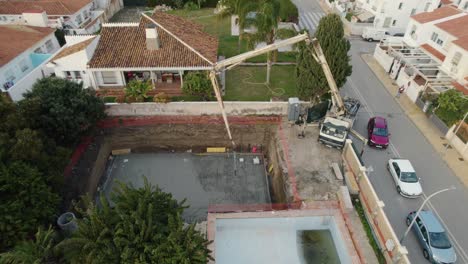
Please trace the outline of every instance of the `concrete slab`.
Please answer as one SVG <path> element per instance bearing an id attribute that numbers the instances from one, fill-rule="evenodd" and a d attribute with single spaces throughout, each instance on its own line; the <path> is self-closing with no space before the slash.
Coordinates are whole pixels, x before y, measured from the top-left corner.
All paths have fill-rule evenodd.
<path id="1" fill-rule="evenodd" d="M 109 184 L 103 188 L 107 196 L 117 186 L 116 181 L 133 184 L 136 188 L 144 185 L 143 176 L 147 177 L 150 183 L 157 185 L 164 191 L 171 193 L 179 201 L 186 198 L 190 208 L 185 211 L 183 217 L 188 222 L 194 222 L 201 221 L 206 219 L 209 205 L 255 204 L 266 204 L 270 202 L 269 188 L 261 155 L 245 154 L 236 154 L 235 159 L 233 154 L 204 154 L 182 153 L 141 153 L 115 156 L 112 164 L 105 175 L 110 175 Z M 256 166 L 253 161 L 254 158 L 259 158 L 261 162 Z M 238 161 L 242 158 L 243 162 Z"/>

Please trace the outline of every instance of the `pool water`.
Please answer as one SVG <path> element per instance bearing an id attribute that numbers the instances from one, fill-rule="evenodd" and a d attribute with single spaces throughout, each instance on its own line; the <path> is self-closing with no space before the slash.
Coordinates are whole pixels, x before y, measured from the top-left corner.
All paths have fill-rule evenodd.
<path id="1" fill-rule="evenodd" d="M 318 264 L 322 263 L 331 264 L 339 264 L 340 262 L 339 257 L 336 250 L 330 230 L 297 230 L 298 247 L 302 252 L 302 257 L 303 263 L 311 264 L 314 263 Z"/>

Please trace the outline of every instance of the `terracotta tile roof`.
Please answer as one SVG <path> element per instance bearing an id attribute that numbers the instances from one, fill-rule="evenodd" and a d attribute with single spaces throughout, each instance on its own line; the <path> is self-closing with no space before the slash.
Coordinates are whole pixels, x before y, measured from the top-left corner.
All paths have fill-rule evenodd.
<path id="1" fill-rule="evenodd" d="M 468 88 L 459 83 L 455 81 L 453 81 L 452 84 L 456 90 L 460 91 L 461 92 L 465 95 L 468 95 Z"/>
<path id="2" fill-rule="evenodd" d="M 467 24 L 468 26 L 468 15 L 465 15 L 460 17 L 436 24 L 436 26 L 450 34 L 454 36 L 459 38 L 468 35 Z"/>
<path id="3" fill-rule="evenodd" d="M 0 0 L 0 14 L 8 14 L 12 15 L 17 14 L 21 14 L 26 11 L 45 11 L 49 15 L 70 15 L 74 14 L 82 8 L 92 2 L 92 0 L 28 0 Z"/>
<path id="4" fill-rule="evenodd" d="M 426 43 L 420 46 L 422 48 L 441 61 L 444 61 L 446 56 L 434 48 L 430 45 Z"/>
<path id="5" fill-rule="evenodd" d="M 451 42 L 458 46 L 462 48 L 467 51 L 468 51 L 468 35 L 461 37 L 454 41 Z"/>
<path id="6" fill-rule="evenodd" d="M 429 12 L 425 12 L 417 14 L 410 17 L 420 23 L 426 23 L 440 19 L 452 16 L 458 14 L 459 14 L 463 11 L 458 10 L 458 9 L 451 6 L 446 6 L 433 10 L 435 11 Z"/>
<path id="7" fill-rule="evenodd" d="M 175 18 L 171 15 L 165 14 L 163 16 L 158 13 L 158 21 L 164 18 L 168 20 L 159 24 L 164 27 L 168 24 L 177 23 L 180 25 L 171 25 L 165 30 L 157 25 L 157 29 L 161 47 L 156 50 L 148 50 L 146 47 L 146 36 L 145 29 L 146 25 L 153 22 L 145 16 L 142 17 L 138 26 L 119 26 L 116 24 L 113 26 L 103 26 L 99 43 L 89 64 L 90 68 L 115 68 L 119 67 L 124 68 L 168 67 L 209 67 L 212 63 L 216 62 L 218 43 L 217 39 L 201 31 L 201 27 L 183 19 Z"/>
<path id="8" fill-rule="evenodd" d="M 70 55 L 85 49 L 96 37 L 92 37 L 92 38 L 86 40 L 67 47 L 65 47 L 55 56 L 50 60 L 53 61 Z"/>
<path id="9" fill-rule="evenodd" d="M 0 67 L 4 65 L 29 48 L 49 35 L 53 33 L 56 29 L 41 27 L 35 27 L 19 25 L 4 25 L 0 27 L 0 39 L 3 39 L 0 42 Z M 9 41 L 2 41 L 7 40 Z"/>

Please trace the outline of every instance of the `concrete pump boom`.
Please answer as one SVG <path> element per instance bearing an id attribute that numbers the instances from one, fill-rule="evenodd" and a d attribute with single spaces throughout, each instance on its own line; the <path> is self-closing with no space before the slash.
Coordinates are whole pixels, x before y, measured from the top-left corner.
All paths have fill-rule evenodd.
<path id="1" fill-rule="evenodd" d="M 315 52 L 311 52 L 314 58 L 321 66 L 324 72 L 332 94 L 332 101 L 335 108 L 333 113 L 337 116 L 345 114 L 345 108 L 341 97 L 338 92 L 338 89 L 320 45 L 317 39 L 311 40 L 307 32 L 287 39 L 278 41 L 274 43 L 252 51 L 247 52 L 225 59 L 214 64 L 209 74 L 217 100 L 221 109 L 222 115 L 228 135 L 233 147 L 235 147 L 235 143 L 233 140 L 222 97 L 217 78 L 217 74 L 221 71 L 226 69 L 227 70 L 238 65 L 244 61 L 250 58 L 270 52 L 282 47 L 292 45 L 305 40 L 307 44 L 311 43 Z"/>

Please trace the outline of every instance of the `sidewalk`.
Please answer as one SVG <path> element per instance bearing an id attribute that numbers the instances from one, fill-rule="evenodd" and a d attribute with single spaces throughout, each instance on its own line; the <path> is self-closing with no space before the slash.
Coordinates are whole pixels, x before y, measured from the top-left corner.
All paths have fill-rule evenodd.
<path id="1" fill-rule="evenodd" d="M 395 99 L 399 104 L 410 119 L 418 128 L 421 132 L 432 145 L 436 151 L 454 173 L 465 186 L 468 187 L 468 162 L 463 160 L 460 154 L 455 149 L 451 148 L 445 150 L 445 146 L 448 142 L 443 135 L 431 122 L 421 110 L 421 109 L 414 104 L 404 93 L 399 99 Z M 360 56 L 368 65 L 384 86 L 392 95 L 397 93 L 398 88 L 380 65 L 374 58 L 372 54 L 364 54 Z"/>

